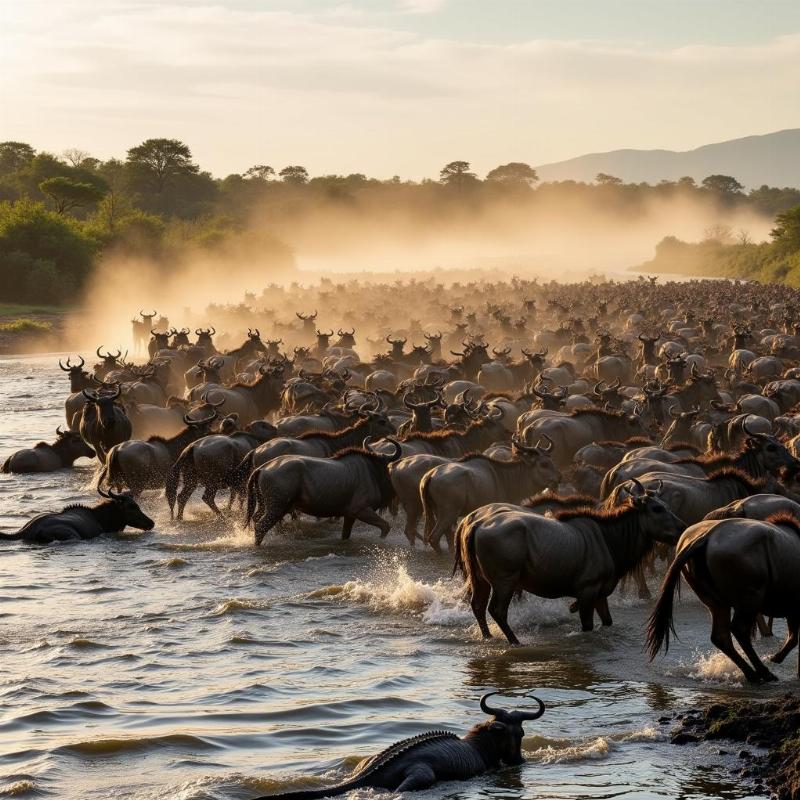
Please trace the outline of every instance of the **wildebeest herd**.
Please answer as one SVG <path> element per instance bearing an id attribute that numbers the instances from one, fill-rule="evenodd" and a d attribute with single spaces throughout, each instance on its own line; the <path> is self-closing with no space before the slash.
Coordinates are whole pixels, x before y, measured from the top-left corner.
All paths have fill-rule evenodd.
<path id="1" fill-rule="evenodd" d="M 796 480 L 800 463 L 800 292 L 784 286 L 705 281 L 659 284 L 656 279 L 569 285 L 517 280 L 487 284 L 457 284 L 433 293 L 420 286 L 329 286 L 316 294 L 322 309 L 296 311 L 293 323 L 254 309 L 241 344 L 219 350 L 214 340 L 236 335 L 212 326 L 180 329 L 155 326 L 156 310 L 134 320 L 133 341 L 138 359 L 97 347 L 98 363 L 89 370 L 83 357 L 58 361 L 69 382 L 65 426 L 54 441 L 12 454 L 3 465 L 3 472 L 40 472 L 69 468 L 79 457 L 97 457 L 101 504 L 39 516 L 11 538 L 40 543 L 154 525 L 138 504 L 156 502 L 163 491 L 172 516 L 180 520 L 195 489 L 212 512 L 252 527 L 257 546 L 290 514 L 339 520 L 343 539 L 358 521 L 390 534 L 390 517 L 402 513 L 407 544 L 453 551 L 482 634 L 490 637 L 487 612 L 512 645 L 519 642 L 508 622 L 509 604 L 521 590 L 548 598 L 569 598 L 584 630 L 612 621 L 607 598 L 628 577 L 644 599 L 650 596 L 645 577 L 674 555 L 646 632 L 651 656 L 669 642 L 676 582 L 683 576 L 712 615 L 711 641 L 754 683 L 775 679 L 751 646 L 754 628 L 769 635 L 771 618 L 786 618 L 789 638 L 772 660 L 781 661 L 797 643 L 800 620 L 800 498 Z M 216 506 L 219 492 L 229 495 L 225 513 Z M 359 320 L 374 337 L 360 338 Z"/>

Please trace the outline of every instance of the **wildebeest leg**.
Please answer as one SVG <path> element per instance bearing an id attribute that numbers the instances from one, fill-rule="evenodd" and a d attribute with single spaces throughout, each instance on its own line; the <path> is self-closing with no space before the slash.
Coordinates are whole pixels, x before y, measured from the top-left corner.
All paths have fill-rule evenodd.
<path id="1" fill-rule="evenodd" d="M 471 607 L 482 634 L 483 638 L 491 638 L 491 633 L 487 624 L 486 615 L 491 589 L 491 585 L 484 579 L 482 575 L 475 571 L 472 575 L 472 594 L 470 602 Z"/>
<path id="2" fill-rule="evenodd" d="M 406 509 L 406 522 L 404 530 L 405 535 L 411 545 L 414 546 L 418 535 L 419 514 L 416 508 L 412 509 Z"/>
<path id="3" fill-rule="evenodd" d="M 177 498 L 177 506 L 176 519 L 182 520 L 186 504 L 194 491 L 197 485 L 193 472 L 189 473 L 188 471 L 184 478 L 184 483 Z"/>
<path id="4" fill-rule="evenodd" d="M 762 614 L 758 614 L 756 617 L 756 624 L 762 638 L 767 638 L 773 636 L 772 625 L 772 618 L 770 618 L 768 622 Z"/>
<path id="5" fill-rule="evenodd" d="M 777 677 L 762 663 L 752 644 L 752 633 L 755 626 L 755 612 L 745 611 L 737 609 L 734 613 L 731 625 L 732 632 L 743 651 L 755 669 L 759 679 L 765 681 L 776 681 Z"/>
<path id="6" fill-rule="evenodd" d="M 202 500 L 208 505 L 215 514 L 221 515 L 221 513 L 215 502 L 216 490 L 213 486 L 207 486 L 202 496 Z"/>
<path id="7" fill-rule="evenodd" d="M 354 517 L 346 516 L 343 518 L 342 531 L 342 539 L 346 540 L 350 538 L 351 532 L 355 521 Z"/>
<path id="8" fill-rule="evenodd" d="M 786 639 L 780 650 L 771 656 L 769 659 L 775 663 L 782 663 L 786 657 L 798 643 L 798 630 L 800 627 L 800 617 L 787 617 L 788 634 Z"/>
<path id="9" fill-rule="evenodd" d="M 260 545 L 265 536 L 276 524 L 282 520 L 286 513 L 286 509 L 285 505 L 273 501 L 268 504 L 262 516 L 256 519 L 254 527 L 256 545 Z"/>
<path id="10" fill-rule="evenodd" d="M 730 658 L 741 671 L 749 682 L 758 682 L 758 675 L 735 649 L 731 636 L 730 608 L 726 606 L 712 605 L 707 600 L 703 600 L 711 612 L 712 616 L 712 622 L 711 641 L 714 646 Z"/>
<path id="11" fill-rule="evenodd" d="M 506 581 L 502 587 L 492 586 L 488 609 L 490 614 L 506 637 L 510 644 L 515 645 L 521 644 L 518 639 L 510 627 L 507 620 L 508 609 L 517 583 L 516 578 Z"/>
<path id="12" fill-rule="evenodd" d="M 595 604 L 595 608 L 604 626 L 612 626 L 612 619 L 609 608 L 607 597 L 599 597 Z"/>
<path id="13" fill-rule="evenodd" d="M 391 525 L 381 517 L 371 508 L 367 507 L 359 511 L 354 517 L 359 520 L 380 529 L 381 533 L 381 538 L 386 538 L 391 529 Z"/>
<path id="14" fill-rule="evenodd" d="M 581 621 L 582 629 L 585 632 L 592 631 L 594 626 L 594 613 L 597 600 L 584 598 L 578 598 L 578 610 Z"/>
<path id="15" fill-rule="evenodd" d="M 398 792 L 421 790 L 431 787 L 436 781 L 436 776 L 432 768 L 426 764 L 420 764 L 412 767 L 407 773 L 403 781 L 396 787 L 395 791 Z"/>

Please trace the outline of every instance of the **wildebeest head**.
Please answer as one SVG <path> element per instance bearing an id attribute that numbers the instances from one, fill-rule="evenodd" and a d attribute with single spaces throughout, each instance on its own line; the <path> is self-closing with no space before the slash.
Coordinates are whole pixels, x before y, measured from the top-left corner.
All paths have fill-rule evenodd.
<path id="1" fill-rule="evenodd" d="M 548 348 L 546 347 L 536 352 L 530 352 L 523 348 L 522 347 L 521 352 L 528 361 L 533 369 L 538 374 L 544 369 L 546 356 L 548 355 Z"/>
<path id="2" fill-rule="evenodd" d="M 699 371 L 696 364 L 693 361 L 689 380 L 697 394 L 697 402 L 700 404 L 716 400 L 720 400 L 716 379 L 716 374 L 714 370 L 709 370 Z"/>
<path id="3" fill-rule="evenodd" d="M 113 491 L 104 492 L 102 489 L 98 489 L 99 495 L 113 504 L 115 509 L 121 516 L 124 521 L 124 525 L 143 530 L 152 530 L 155 524 L 141 509 L 131 494 L 128 492 L 117 493 Z"/>
<path id="4" fill-rule="evenodd" d="M 541 434 L 548 444 L 542 446 L 541 439 L 533 446 L 528 446 L 516 435 L 512 437 L 511 444 L 512 453 L 516 459 L 524 460 L 536 478 L 536 483 L 543 487 L 556 488 L 561 477 L 560 473 L 553 461 L 551 455 L 554 445 L 553 441 L 545 434 Z"/>
<path id="5" fill-rule="evenodd" d="M 492 692 L 484 695 L 480 701 L 480 709 L 493 719 L 477 725 L 470 730 L 466 738 L 478 741 L 482 753 L 496 766 L 500 764 L 518 765 L 524 762 L 521 746 L 524 735 L 523 723 L 540 718 L 544 714 L 545 708 L 544 703 L 539 698 L 528 694 L 508 696 L 520 696 L 537 701 L 538 707 L 536 711 L 515 710 L 510 711 L 490 706 L 487 701 L 492 696 L 500 692 Z"/>
<path id="6" fill-rule="evenodd" d="M 353 348 L 357 345 L 356 344 L 354 336 L 355 332 L 355 327 L 348 331 L 343 331 L 342 329 L 338 329 L 337 333 L 339 338 L 336 344 L 338 347 Z"/>
<path id="7" fill-rule="evenodd" d="M 102 360 L 101 369 L 105 372 L 115 369 L 118 365 L 118 360 L 121 355 L 121 350 L 118 350 L 115 355 L 109 351 L 104 355 L 101 353 L 102 345 L 97 348 L 96 353 L 98 357 Z"/>
<path id="8" fill-rule="evenodd" d="M 380 437 L 389 436 L 396 433 L 396 428 L 384 411 L 384 405 L 380 397 L 376 396 L 374 401 L 365 403 L 358 409 L 358 415 L 368 421 L 369 436 Z"/>
<path id="9" fill-rule="evenodd" d="M 632 506 L 638 511 L 637 521 L 640 531 L 656 541 L 671 545 L 675 544 L 686 527 L 685 523 L 673 513 L 661 498 L 663 485 L 660 480 L 656 489 L 646 489 L 637 478 L 632 478 L 626 485 L 626 493 Z"/>
<path id="10" fill-rule="evenodd" d="M 79 354 L 80 364 L 72 365 L 69 356 L 65 365 L 59 360 L 59 367 L 69 374 L 70 384 L 70 391 L 77 392 L 92 385 L 97 383 L 96 379 L 82 369 L 86 361 Z"/>
<path id="11" fill-rule="evenodd" d="M 154 351 L 156 351 L 169 348 L 169 332 L 159 332 L 151 329 L 151 342 Z"/>
<path id="12" fill-rule="evenodd" d="M 772 475 L 785 468 L 794 471 L 798 469 L 798 461 L 778 439 L 768 434 L 750 431 L 747 426 L 747 417 L 742 422 L 742 428 L 748 437 L 745 442 L 745 447 L 756 455 L 764 470 Z"/>
<path id="13" fill-rule="evenodd" d="M 175 349 L 181 346 L 189 346 L 190 344 L 188 337 L 190 330 L 189 328 L 183 328 L 179 331 L 173 329 L 173 339 L 171 345 Z"/>
<path id="14" fill-rule="evenodd" d="M 78 431 L 64 430 L 59 426 L 56 430 L 57 438 L 52 447 L 62 458 L 66 462 L 67 461 L 71 462 L 80 457 L 93 458 L 95 454 L 94 450 L 85 442 Z"/>
<path id="15" fill-rule="evenodd" d="M 406 337 L 393 339 L 390 334 L 385 337 L 386 342 L 391 345 L 392 349 L 391 354 L 394 359 L 402 359 L 404 350 L 404 346 L 407 341 Z"/>
<path id="16" fill-rule="evenodd" d="M 121 386 L 117 385 L 115 389 L 110 393 L 103 394 L 89 390 L 84 389 L 82 393 L 89 403 L 87 404 L 95 407 L 101 426 L 105 428 L 109 428 L 114 426 L 116 422 L 115 408 L 117 399 L 121 393 Z"/>

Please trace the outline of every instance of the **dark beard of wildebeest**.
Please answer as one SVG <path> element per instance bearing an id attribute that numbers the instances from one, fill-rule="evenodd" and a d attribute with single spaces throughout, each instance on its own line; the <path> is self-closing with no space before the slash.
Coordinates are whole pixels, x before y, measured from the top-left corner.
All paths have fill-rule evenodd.
<path id="1" fill-rule="evenodd" d="M 169 333 L 165 332 L 151 331 L 151 337 L 148 343 L 148 354 L 151 359 L 161 350 L 169 349 Z"/>
<path id="2" fill-rule="evenodd" d="M 91 458 L 95 456 L 94 450 L 85 443 L 78 432 L 70 431 L 62 431 L 59 426 L 56 431 L 57 439 L 52 445 L 41 441 L 32 448 L 28 448 L 17 451 L 7 458 L 0 471 L 4 473 L 33 473 L 48 472 L 72 467 L 75 460 L 82 457 Z"/>
<path id="3" fill-rule="evenodd" d="M 601 499 L 606 499 L 617 486 L 632 478 L 639 478 L 650 472 L 668 473 L 678 475 L 682 474 L 702 478 L 725 469 L 737 470 L 753 479 L 758 479 L 768 476 L 776 476 L 785 469 L 797 469 L 798 462 L 783 444 L 774 437 L 763 434 L 756 434 L 748 437 L 743 448 L 737 453 L 730 454 L 706 455 L 690 458 L 680 458 L 667 463 L 655 459 L 637 458 L 621 462 L 607 472 L 602 483 L 600 493 Z"/>
<path id="4" fill-rule="evenodd" d="M 165 482 L 165 494 L 172 518 L 176 499 L 178 503 L 177 519 L 182 519 L 185 506 L 197 486 L 202 485 L 206 488 L 201 499 L 216 513 L 221 514 L 215 503 L 216 492 L 225 488 L 230 488 L 229 509 L 236 493 L 229 483 L 232 472 L 248 452 L 276 435 L 276 428 L 269 423 L 261 420 L 249 424 L 246 431 L 236 431 L 229 435 L 207 435 L 186 446 L 169 471 Z M 178 485 L 182 479 L 183 487 L 178 495 Z"/>
<path id="5" fill-rule="evenodd" d="M 47 544 L 57 541 L 64 541 L 82 539 L 92 539 L 104 533 L 120 532 L 127 526 L 150 531 L 154 526 L 154 522 L 142 512 L 135 500 L 128 494 L 105 493 L 98 490 L 104 501 L 92 507 L 81 505 L 72 505 L 65 507 L 62 511 L 41 514 L 28 522 L 18 532 L 11 534 L 0 534 L 2 540 L 19 540 L 29 544 Z"/>
<path id="6" fill-rule="evenodd" d="M 95 452 L 99 461 L 104 464 L 109 449 L 113 446 L 129 439 L 132 432 L 132 425 L 123 408 L 116 402 L 120 395 L 122 389 L 118 386 L 112 394 L 104 394 L 92 393 L 87 390 L 83 390 L 83 394 L 87 401 L 82 411 L 79 426 L 79 431 L 82 438 Z"/>
<path id="7" fill-rule="evenodd" d="M 553 459 L 558 469 L 567 469 L 572 463 L 574 454 L 582 447 L 593 442 L 607 440 L 624 441 L 633 436 L 646 434 L 645 420 L 638 416 L 592 408 L 574 410 L 570 415 L 543 417 L 534 420 L 524 429 L 527 442 L 545 436 L 554 443 Z"/>
<path id="8" fill-rule="evenodd" d="M 486 618 L 487 609 L 512 646 L 520 642 L 506 620 L 511 598 L 521 590 L 546 598 L 575 597 L 583 631 L 592 630 L 595 610 L 604 625 L 612 625 L 607 599 L 622 578 L 636 570 L 657 541 L 673 545 L 686 525 L 653 493 L 639 489 L 625 503 L 610 511 L 583 509 L 559 512 L 551 519 L 521 508 L 501 509 L 493 513 L 482 508 L 463 519 L 457 533 L 455 571 L 462 570 L 471 594 L 471 607 L 484 637 L 491 637 Z"/>
<path id="9" fill-rule="evenodd" d="M 339 431 L 313 431 L 303 434 L 296 438 L 275 438 L 250 451 L 231 473 L 228 480 L 231 488 L 243 494 L 249 477 L 253 471 L 279 456 L 292 455 L 299 455 L 320 458 L 330 457 L 340 451 L 361 445 L 366 437 L 384 437 L 395 433 L 395 427 L 383 412 L 362 410 L 358 411 L 360 418 L 354 425 Z"/>
<path id="10" fill-rule="evenodd" d="M 452 546 L 453 536 L 457 520 L 479 507 L 494 502 L 517 502 L 546 488 L 556 488 L 561 477 L 550 456 L 550 447 L 527 447 L 517 440 L 512 440 L 513 460 L 499 461 L 477 453 L 465 456 L 457 461 L 436 466 L 424 475 L 419 488 L 425 516 L 425 542 L 438 552 L 441 548 L 440 542 L 443 535 L 448 537 L 448 546 Z"/>
<path id="11" fill-rule="evenodd" d="M 759 614 L 787 618 L 788 635 L 784 645 L 770 659 L 780 664 L 797 644 L 800 631 L 800 586 L 797 577 L 800 572 L 800 520 L 790 514 L 779 513 L 763 521 L 745 519 L 711 520 L 701 522 L 688 528 L 678 542 L 675 558 L 667 573 L 648 626 L 648 645 L 651 661 L 662 647 L 669 649 L 670 631 L 673 627 L 673 606 L 675 590 L 682 575 L 712 615 L 711 642 L 739 668 L 748 682 L 759 683 L 777 680 L 776 676 L 763 664 L 752 646 L 752 637 Z M 739 644 L 747 660 L 736 651 L 731 634 Z"/>
<path id="12" fill-rule="evenodd" d="M 278 457 L 252 472 L 247 484 L 247 525 L 254 521 L 256 546 L 260 544 L 267 532 L 292 510 L 320 518 L 343 518 L 342 539 L 349 539 L 354 521 L 359 520 L 380 529 L 382 538 L 388 536 L 391 526 L 376 513 L 386 508 L 394 497 L 387 467 L 401 456 L 401 447 L 395 440 L 389 439 L 395 450 L 389 455 L 379 454 L 363 448 L 351 448 L 337 453 L 328 458 L 320 458 L 292 455 Z"/>
<path id="13" fill-rule="evenodd" d="M 736 470 L 724 469 L 706 478 L 657 472 L 652 472 L 617 486 L 605 502 L 605 507 L 613 507 L 624 502 L 637 483 L 652 491 L 659 491 L 661 497 L 668 507 L 688 525 L 699 522 L 708 514 L 720 507 L 754 494 L 769 493 L 780 494 L 794 500 L 800 499 L 776 480 L 771 478 L 755 480 Z"/>
<path id="14" fill-rule="evenodd" d="M 129 489 L 133 496 L 137 496 L 146 489 L 163 489 L 169 470 L 185 447 L 197 439 L 208 434 L 211 426 L 218 416 L 215 409 L 206 419 L 194 420 L 184 415 L 185 428 L 173 437 L 167 438 L 156 436 L 149 437 L 147 441 L 127 441 L 113 447 L 109 451 L 104 465 L 99 475 L 98 486 L 104 486 Z"/>
<path id="15" fill-rule="evenodd" d="M 503 765 L 516 766 L 523 763 L 522 742 L 524 736 L 523 723 L 540 718 L 545 712 L 544 703 L 533 695 L 525 694 L 509 695 L 535 700 L 539 708 L 535 711 L 508 711 L 490 706 L 487 700 L 499 692 L 490 692 L 480 699 L 480 709 L 492 719 L 474 726 L 463 738 L 444 730 L 430 731 L 395 743 L 380 753 L 359 763 L 350 778 L 340 784 L 320 789 L 302 790 L 258 797 L 254 800 L 319 800 L 363 788 L 381 789 L 396 793 L 426 789 L 441 781 L 468 780 Z"/>

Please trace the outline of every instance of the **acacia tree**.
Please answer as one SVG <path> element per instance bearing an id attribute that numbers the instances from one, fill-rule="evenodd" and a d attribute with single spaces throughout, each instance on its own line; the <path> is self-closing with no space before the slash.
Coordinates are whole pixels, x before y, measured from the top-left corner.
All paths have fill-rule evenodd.
<path id="1" fill-rule="evenodd" d="M 106 193 L 106 189 L 93 184 L 73 180 L 67 177 L 59 176 L 42 181 L 39 185 L 39 189 L 54 201 L 58 213 L 63 215 L 66 211 L 95 203 L 102 199 Z"/>
<path id="2" fill-rule="evenodd" d="M 528 164 L 520 162 L 510 162 L 510 163 L 498 166 L 486 174 L 486 180 L 488 181 L 510 185 L 525 185 L 529 186 L 538 181 L 538 176 L 536 170 L 530 167 Z"/>
<path id="3" fill-rule="evenodd" d="M 716 193 L 727 195 L 740 194 L 744 186 L 737 180 L 731 176 L 716 174 L 705 177 L 702 182 L 702 186 L 707 189 Z"/>
<path id="4" fill-rule="evenodd" d="M 440 172 L 440 182 L 460 190 L 466 184 L 476 181 L 476 174 L 470 171 L 470 163 L 466 161 L 453 161 L 444 166 Z"/>
<path id="5" fill-rule="evenodd" d="M 96 159 L 91 158 L 89 153 L 78 148 L 69 148 L 63 152 L 63 156 L 72 166 L 77 168 L 85 166 L 88 160 L 92 164 L 98 163 Z"/>
<path id="6" fill-rule="evenodd" d="M 784 252 L 800 252 L 800 205 L 776 216 L 776 227 L 771 231 L 771 235 L 776 245 Z"/>
<path id="7" fill-rule="evenodd" d="M 36 151 L 27 143 L 12 141 L 0 142 L 0 174 L 9 174 L 18 171 L 35 158 Z"/>
<path id="8" fill-rule="evenodd" d="M 302 185 L 308 182 L 309 178 L 308 171 L 304 167 L 295 165 L 285 167 L 278 173 L 280 178 L 287 183 L 298 185 Z"/>
<path id="9" fill-rule="evenodd" d="M 600 185 L 619 185 L 623 183 L 622 179 L 618 177 L 609 174 L 603 173 L 598 173 L 595 179 L 595 182 Z"/>
<path id="10" fill-rule="evenodd" d="M 271 166 L 265 165 L 254 165 L 244 172 L 244 176 L 248 178 L 256 178 L 264 180 L 268 180 L 270 177 L 275 175 L 275 171 Z"/>
<path id="11" fill-rule="evenodd" d="M 189 147 L 184 143 L 175 139 L 158 138 L 146 140 L 141 144 L 128 150 L 127 155 L 127 163 L 137 171 L 146 176 L 157 193 L 161 194 L 174 178 L 181 176 L 194 175 L 199 172 L 198 166 L 192 162 L 192 155 Z"/>

